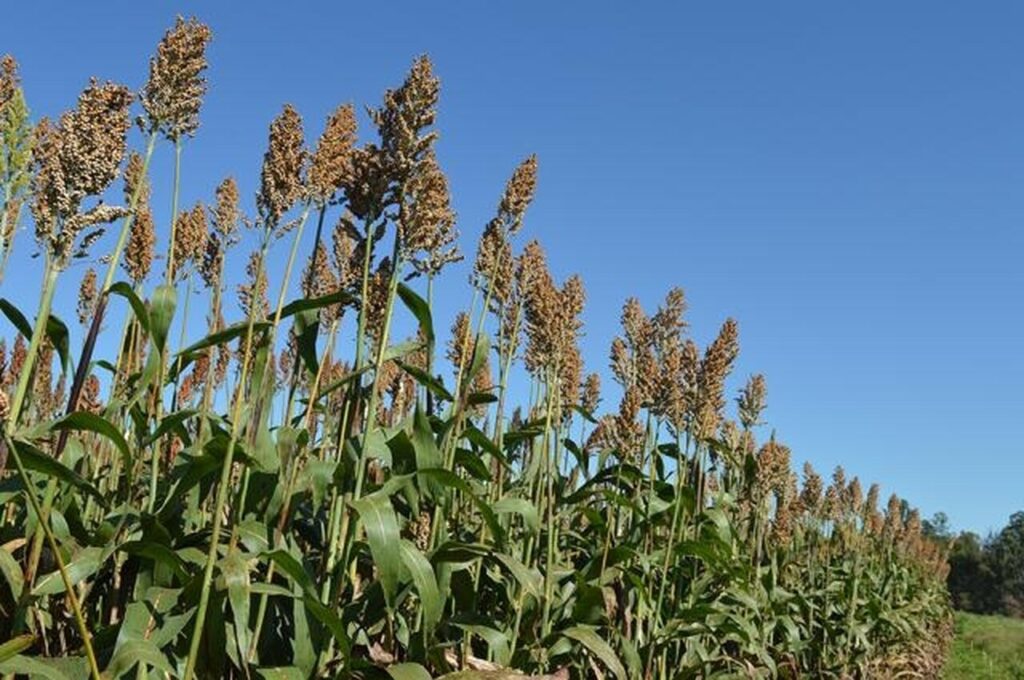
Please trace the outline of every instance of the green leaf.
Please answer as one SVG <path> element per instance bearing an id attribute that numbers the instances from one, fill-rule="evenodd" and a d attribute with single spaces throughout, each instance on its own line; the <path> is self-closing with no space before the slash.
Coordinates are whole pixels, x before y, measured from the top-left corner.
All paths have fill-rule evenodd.
<path id="1" fill-rule="evenodd" d="M 416 476 L 435 479 L 443 485 L 459 491 L 475 505 L 483 521 L 487 523 L 489 529 L 496 542 L 500 547 L 504 542 L 505 534 L 488 502 L 475 493 L 471 485 L 452 471 L 442 468 L 434 468 L 417 471 Z"/>
<path id="2" fill-rule="evenodd" d="M 25 634 L 15 637 L 0 645 L 0 662 L 5 661 L 31 647 L 35 640 L 35 636 L 31 634 Z M 15 594 L 20 596 L 20 593 Z"/>
<path id="3" fill-rule="evenodd" d="M 414 544 L 406 540 L 402 540 L 400 548 L 402 561 L 412 578 L 422 605 L 424 629 L 429 636 L 441 618 L 443 611 L 443 601 L 437 583 L 436 577 L 430 563 Z"/>
<path id="4" fill-rule="evenodd" d="M 150 322 L 149 312 L 144 302 L 136 293 L 128 283 L 122 281 L 113 284 L 108 290 L 108 294 L 124 297 L 129 303 L 137 320 L 145 332 L 149 334 Z"/>
<path id="5" fill-rule="evenodd" d="M 146 558 L 167 566 L 183 582 L 187 580 L 188 576 L 184 560 L 169 547 L 153 541 L 133 541 L 122 544 L 119 549 L 128 554 Z"/>
<path id="6" fill-rule="evenodd" d="M 298 356 L 302 361 L 310 375 L 316 375 L 319 369 L 319 362 L 317 354 L 317 341 L 319 333 L 319 323 L 316 315 L 309 311 L 305 311 L 295 316 L 293 336 L 295 339 Z M 284 351 L 290 351 L 289 347 Z"/>
<path id="7" fill-rule="evenodd" d="M 183 409 L 167 415 L 160 422 L 157 428 L 151 434 L 147 435 L 142 443 L 142 448 L 146 448 L 163 438 L 168 432 L 177 431 L 182 435 L 182 441 L 189 442 L 188 430 L 183 425 L 188 419 L 196 415 L 198 411 L 194 409 Z"/>
<path id="8" fill-rule="evenodd" d="M 66 325 L 58 318 L 51 313 L 47 320 L 46 333 L 61 359 L 62 364 L 66 370 L 69 364 L 68 349 L 68 331 Z M 0 309 L 20 333 L 27 339 L 31 338 L 33 329 L 27 319 L 16 306 L 5 298 L 0 300 Z"/>
<path id="9" fill-rule="evenodd" d="M 166 284 L 160 284 L 154 291 L 150 304 L 150 331 L 155 345 L 161 352 L 165 348 L 167 336 L 176 308 L 176 291 L 174 287 Z"/>
<path id="10" fill-rule="evenodd" d="M 4 577 L 11 591 L 12 598 L 16 601 L 21 595 L 24 585 L 24 576 L 20 565 L 6 547 L 0 545 L 0 572 Z"/>
<path id="11" fill-rule="evenodd" d="M 255 669 L 258 676 L 267 680 L 307 680 L 307 676 L 298 668 L 294 666 L 289 666 L 285 667 L 277 667 L 259 668 Z"/>
<path id="12" fill-rule="evenodd" d="M 450 402 L 455 399 L 444 386 L 440 379 L 427 373 L 424 369 L 415 366 L 402 361 L 395 362 L 406 372 L 410 374 L 419 384 L 431 392 L 440 399 L 446 401 Z"/>
<path id="13" fill-rule="evenodd" d="M 435 338 L 430 307 L 426 301 L 411 288 L 407 285 L 403 283 L 399 283 L 397 293 L 406 306 L 418 321 L 421 334 L 428 346 L 432 346 L 435 342 Z"/>
<path id="14" fill-rule="evenodd" d="M 508 497 L 504 497 L 493 505 L 493 511 L 497 514 L 513 513 L 520 515 L 523 519 L 526 526 L 534 533 L 540 531 L 540 520 L 538 510 L 530 501 L 520 498 Z"/>
<path id="15" fill-rule="evenodd" d="M 21 440 L 14 440 L 14 444 L 21 460 L 26 469 L 41 473 L 50 478 L 54 478 L 83 490 L 92 496 L 105 507 L 108 505 L 107 499 L 101 494 L 97 488 L 74 471 L 64 465 L 59 461 L 40 451 L 33 446 Z"/>
<path id="16" fill-rule="evenodd" d="M 68 430 L 75 431 L 89 431 L 100 435 L 111 441 L 120 452 L 124 469 L 128 470 L 133 464 L 131 453 L 127 442 L 119 429 L 111 423 L 98 415 L 87 411 L 77 411 L 63 417 L 51 424 L 50 429 L 54 431 Z"/>
<path id="17" fill-rule="evenodd" d="M 54 666 L 52 660 L 40 659 L 21 655 L 17 655 L 0 663 L 0 673 L 13 675 L 20 674 L 32 678 L 46 678 L 50 680 L 72 680 L 67 675 Z"/>
<path id="18" fill-rule="evenodd" d="M 562 631 L 563 635 L 579 642 L 598 658 L 620 680 L 629 680 L 626 671 L 618 657 L 612 648 L 593 628 L 582 626 L 573 626 Z"/>
<path id="19" fill-rule="evenodd" d="M 429 673 L 422 665 L 415 663 L 407 662 L 403 663 L 393 664 L 387 667 L 386 670 L 393 680 L 432 680 Z"/>
<path id="20" fill-rule="evenodd" d="M 523 563 L 513 556 L 502 553 L 495 553 L 494 557 L 504 565 L 524 590 L 526 592 L 538 600 L 543 599 L 543 576 L 535 569 L 529 569 Z"/>
<path id="21" fill-rule="evenodd" d="M 351 502 L 352 507 L 358 512 L 366 532 L 368 541 L 384 594 L 386 603 L 389 609 L 393 611 L 401 567 L 400 545 L 401 539 L 396 516 L 389 497 L 378 492 Z"/>
<path id="22" fill-rule="evenodd" d="M 483 368 L 490 350 L 490 344 L 489 337 L 485 334 L 481 333 L 476 336 L 474 345 L 472 358 L 467 372 L 463 381 L 464 386 L 463 391 L 466 392 L 466 386 L 472 385 L 477 375 Z"/>
<path id="23" fill-rule="evenodd" d="M 243 667 L 248 665 L 247 660 L 251 637 L 249 626 L 250 592 L 250 580 L 248 564 L 241 554 L 237 551 L 233 551 L 220 561 L 220 569 L 226 583 L 228 594 L 228 598 L 231 608 L 235 640 Z"/>
<path id="24" fill-rule="evenodd" d="M 65 371 L 69 370 L 70 363 L 69 348 L 69 333 L 66 325 L 56 316 L 51 313 L 47 319 L 46 335 L 57 352 Z"/>
<path id="25" fill-rule="evenodd" d="M 263 556 L 274 562 L 277 567 L 305 592 L 314 593 L 314 585 L 311 578 L 303 566 L 296 558 L 286 551 L 282 549 L 276 550 L 264 553 Z"/>
<path id="26" fill-rule="evenodd" d="M 178 676 L 166 657 L 154 643 L 145 639 L 132 639 L 120 645 L 104 672 L 104 677 L 118 678 L 141 663 L 174 677 Z"/>
<path id="27" fill-rule="evenodd" d="M 71 561 L 65 565 L 69 580 L 72 586 L 76 585 L 97 572 L 104 558 L 104 549 L 97 547 L 88 547 L 78 552 Z M 38 580 L 32 592 L 35 595 L 51 595 L 65 592 L 65 585 L 58 569 L 47 574 Z"/>
<path id="28" fill-rule="evenodd" d="M 27 339 L 31 338 L 32 332 L 32 327 L 27 319 L 15 305 L 5 298 L 0 299 L 0 311 L 8 318 L 18 331 L 22 335 Z"/>
<path id="29" fill-rule="evenodd" d="M 249 321 L 242 321 L 217 332 L 211 334 L 199 341 L 180 351 L 177 356 L 190 355 L 207 348 L 222 345 L 245 335 L 249 326 Z M 270 322 L 264 321 L 254 321 L 252 325 L 254 334 L 267 329 L 271 326 Z"/>
<path id="30" fill-rule="evenodd" d="M 323 296 L 315 298 L 301 298 L 287 304 L 282 308 L 281 315 L 281 320 L 304 311 L 318 309 L 336 304 L 352 304 L 357 300 L 352 295 L 344 291 L 340 290 L 333 293 Z"/>

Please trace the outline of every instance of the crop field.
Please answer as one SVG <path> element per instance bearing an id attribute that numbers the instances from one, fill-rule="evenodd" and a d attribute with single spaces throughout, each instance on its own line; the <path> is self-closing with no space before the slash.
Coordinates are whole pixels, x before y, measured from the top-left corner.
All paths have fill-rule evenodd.
<path id="1" fill-rule="evenodd" d="M 343 103 L 325 117 L 284 105 L 257 146 L 264 155 L 255 187 L 226 177 L 195 205 L 178 204 L 183 175 L 204 161 L 202 103 L 217 66 L 206 62 L 211 31 L 201 21 L 178 19 L 155 48 L 144 84 L 91 81 L 55 119 L 34 118 L 13 56 L 0 61 L 0 262 L 34 255 L 39 287 L 33 308 L 18 308 L 5 278 L 0 286 L 0 420 L 0 675 L 54 678 L 371 678 L 424 680 L 449 674 L 494 680 L 526 675 L 565 678 L 939 678 L 954 628 L 943 550 L 924 537 L 918 511 L 838 468 L 823 474 L 797 462 L 767 420 L 767 379 L 755 374 L 736 395 L 724 387 L 739 352 L 739 323 L 726 318 L 706 347 L 691 338 L 682 287 L 653 302 L 624 297 L 618 337 L 583 336 L 584 285 L 580 277 L 555 278 L 540 242 L 522 238 L 544 159 L 526 154 L 494 191 L 494 217 L 484 225 L 456 224 L 447 177 L 438 159 L 440 80 L 429 57 L 420 57 L 377 102 Z M 949 678 L 985 662 L 1021 677 L 1020 639 L 979 618 L 963 617 Z M 584 370 L 579 343 L 609 343 L 610 386 Z M 157 148 L 174 153 L 173 183 L 150 182 L 150 163 Z M 59 318 L 53 303 L 78 291 L 78 318 Z M 472 264 L 470 282 L 445 275 L 464 256 Z M 465 309 L 454 318 L 437 318 L 437 299 Z M 225 272 L 245 270 L 245 283 L 228 286 Z M 153 216 L 155 203 L 173 206 L 169 221 Z"/>

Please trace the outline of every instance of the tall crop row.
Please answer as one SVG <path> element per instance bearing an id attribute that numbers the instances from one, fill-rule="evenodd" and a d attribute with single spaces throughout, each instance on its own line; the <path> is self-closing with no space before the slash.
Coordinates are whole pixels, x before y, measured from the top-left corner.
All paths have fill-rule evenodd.
<path id="1" fill-rule="evenodd" d="M 599 375 L 584 373 L 580 349 L 585 291 L 580 278 L 554 279 L 539 244 L 520 235 L 537 185 L 537 159 L 529 156 L 513 171 L 473 255 L 468 291 L 442 276 L 462 256 L 447 181 L 435 153 L 439 82 L 424 56 L 370 114 L 361 134 L 354 107 L 341 104 L 309 145 L 299 112 L 286 105 L 271 126 L 253 203 L 230 177 L 209 190 L 209 204 L 181 204 L 182 170 L 199 164 L 208 28 L 180 18 L 160 43 L 141 91 L 93 80 L 59 119 L 31 121 L 13 58 L 0 61 L 0 262 L 36 253 L 41 283 L 35 311 L 0 302 L 7 323 L 0 372 L 0 674 L 59 678 L 374 677 L 417 680 L 454 672 L 499 679 L 513 672 L 596 678 L 755 677 L 937 677 L 949 631 L 944 555 L 922 537 L 919 516 L 896 497 L 880 508 L 879 491 L 837 471 L 826 481 L 807 466 L 797 478 L 786 446 L 764 430 L 765 380 L 753 375 L 735 398 L 724 387 L 738 353 L 737 324 L 727 319 L 714 342 L 701 349 L 688 337 L 683 290 L 675 289 L 650 313 L 631 297 L 609 355 L 615 403 L 603 403 Z M 157 150 L 174 153 L 171 185 L 151 187 L 148 169 Z M 466 305 L 447 331 L 432 312 L 441 295 Z M 80 328 L 53 311 L 77 284 Z M 154 218 L 154 201 L 172 205 L 169 220 Z"/>

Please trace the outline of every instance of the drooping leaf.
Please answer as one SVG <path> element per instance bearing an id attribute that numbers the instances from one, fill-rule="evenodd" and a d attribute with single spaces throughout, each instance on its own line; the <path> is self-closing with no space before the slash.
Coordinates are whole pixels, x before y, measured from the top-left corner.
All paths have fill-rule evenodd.
<path id="1" fill-rule="evenodd" d="M 105 677 L 119 678 L 140 664 L 153 668 L 173 677 L 178 677 L 167 658 L 153 642 L 145 639 L 135 639 L 126 642 L 119 647 L 104 672 Z"/>
<path id="2" fill-rule="evenodd" d="M 392 680 L 431 680 L 430 673 L 421 665 L 416 663 L 406 662 L 391 665 L 386 668 L 387 673 L 391 676 Z"/>
<path id="3" fill-rule="evenodd" d="M 363 525 L 388 607 L 393 609 L 401 568 L 401 558 L 400 551 L 401 539 L 396 516 L 390 498 L 386 495 L 376 492 L 351 502 L 352 507 L 358 512 Z"/>
<path id="4" fill-rule="evenodd" d="M 431 311 L 427 302 L 412 289 L 404 283 L 399 283 L 397 293 L 400 298 L 417 320 L 421 335 L 429 346 L 433 346 L 435 339 Z"/>
<path id="5" fill-rule="evenodd" d="M 160 284 L 154 291 L 149 305 L 150 332 L 154 343 L 158 350 L 163 351 L 166 345 L 167 336 L 175 312 L 177 295 L 174 287 L 166 284 Z"/>
<path id="6" fill-rule="evenodd" d="M 140 325 L 144 332 L 148 333 L 150 328 L 149 311 L 144 302 L 127 282 L 115 282 L 108 290 L 108 294 L 124 297 L 129 303 L 137 321 Z"/>
<path id="7" fill-rule="evenodd" d="M 525 499 L 505 496 L 493 505 L 493 511 L 497 514 L 513 513 L 522 517 L 526 526 L 534 533 L 540 531 L 540 519 L 537 507 L 531 502 Z"/>
<path id="8" fill-rule="evenodd" d="M 606 640 L 599 636 L 594 628 L 585 626 L 577 625 L 561 631 L 564 636 L 579 642 L 598 658 L 619 680 L 628 680 L 628 676 L 624 667 L 613 649 Z"/>
<path id="9" fill-rule="evenodd" d="M 0 645 L 0 663 L 1 663 L 22 652 L 30 648 L 34 644 L 36 637 L 32 634 L 23 634 L 10 639 Z"/>
<path id="10" fill-rule="evenodd" d="M 96 487 L 78 474 L 55 459 L 22 440 L 14 440 L 14 444 L 22 462 L 27 470 L 38 472 L 49 478 L 53 478 L 80 489 L 88 493 L 105 507 L 107 504 L 107 500 Z"/>
<path id="11" fill-rule="evenodd" d="M 89 547 L 83 549 L 74 555 L 72 559 L 65 565 L 68 578 L 73 587 L 95 573 L 99 568 L 104 558 L 104 549 L 97 547 Z M 38 579 L 32 591 L 34 595 L 52 595 L 65 592 L 65 585 L 59 570 L 55 570 Z"/>
<path id="12" fill-rule="evenodd" d="M 443 612 L 443 602 L 431 564 L 421 552 L 410 542 L 402 539 L 400 548 L 402 561 L 405 567 L 409 572 L 418 594 L 422 605 L 424 627 L 429 635 L 440 620 Z"/>
<path id="13" fill-rule="evenodd" d="M 15 675 L 20 674 L 32 678 L 45 678 L 49 680 L 77 680 L 70 677 L 56 667 L 54 660 L 37 658 L 23 655 L 17 655 L 0 663 L 0 673 Z"/>

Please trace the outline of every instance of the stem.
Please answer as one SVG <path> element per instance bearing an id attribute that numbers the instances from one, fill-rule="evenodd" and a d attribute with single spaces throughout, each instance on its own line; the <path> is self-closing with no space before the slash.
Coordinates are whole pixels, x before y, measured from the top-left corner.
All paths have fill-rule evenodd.
<path id="1" fill-rule="evenodd" d="M 170 226 L 170 238 L 168 246 L 168 253 L 165 277 L 166 275 L 165 283 L 169 286 L 173 284 L 173 278 L 175 271 L 175 240 L 177 228 L 177 221 L 180 181 L 181 151 L 181 143 L 180 139 L 174 139 L 174 146 L 175 157 Z"/>
<path id="2" fill-rule="evenodd" d="M 36 321 L 14 395 L 11 402 L 7 431 L 11 431 L 18 422 L 24 402 L 33 373 L 35 359 L 41 346 L 49 318 L 59 272 L 58 268 L 51 262 L 47 262 L 46 270 L 44 275 L 43 290 L 37 313 Z"/>
<path id="3" fill-rule="evenodd" d="M 249 373 L 255 318 L 257 305 L 250 306 L 239 380 L 239 386 L 232 411 L 230 436 L 221 471 L 213 511 L 210 543 L 206 557 L 201 588 L 200 600 L 192 633 L 186 667 L 183 680 L 191 680 L 194 673 L 208 605 L 219 544 L 219 539 L 238 434 L 245 394 L 244 386 Z M 268 244 L 265 239 L 258 260 L 256 279 L 258 282 L 263 272 L 263 266 Z"/>

